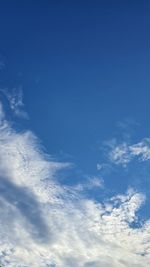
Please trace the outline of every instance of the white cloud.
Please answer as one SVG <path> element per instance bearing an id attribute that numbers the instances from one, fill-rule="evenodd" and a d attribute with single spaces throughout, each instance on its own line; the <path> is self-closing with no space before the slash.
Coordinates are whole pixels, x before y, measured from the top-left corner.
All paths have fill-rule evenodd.
<path id="1" fill-rule="evenodd" d="M 129 163 L 131 159 L 131 155 L 130 154 L 129 149 L 126 143 L 124 143 L 122 144 L 117 146 L 112 149 L 109 154 L 109 159 L 113 162 L 117 164 L 123 164 L 121 165 L 125 166 Z"/>
<path id="2" fill-rule="evenodd" d="M 100 189 L 104 188 L 104 181 L 102 177 L 94 176 L 90 177 L 88 177 L 88 179 L 84 182 L 76 184 L 78 185 L 73 186 L 73 190 L 82 191 L 91 190 L 95 188 L 102 188 Z"/>
<path id="3" fill-rule="evenodd" d="M 57 179 L 57 171 L 62 168 L 70 166 L 52 160 L 50 156 L 44 155 L 34 134 L 29 131 L 22 133 L 15 131 L 8 122 L 6 122 L 4 113 L 1 108 L 0 135 L 0 238 L 0 265 L 10 267 L 55 267 L 106 267 L 138 266 L 143 267 L 149 266 L 150 258 L 150 246 L 149 242 L 150 226 L 149 220 L 144 223 L 138 228 L 132 228 L 131 223 L 139 221 L 135 214 L 145 200 L 144 195 L 131 189 L 124 195 L 118 195 L 102 203 L 98 203 L 83 197 L 81 192 L 71 190 L 58 184 Z M 95 177 L 91 182 L 93 186 L 100 186 L 99 181 Z"/>
<path id="4" fill-rule="evenodd" d="M 131 155 L 136 156 L 138 156 L 139 157 L 141 161 L 145 161 L 150 159 L 150 138 L 146 138 L 140 142 L 129 147 L 129 148 Z"/>
<path id="5" fill-rule="evenodd" d="M 124 143 L 117 145 L 119 144 L 111 144 L 111 148 L 109 152 L 109 156 L 108 156 L 111 162 L 113 162 L 116 164 L 120 164 L 126 167 L 128 163 L 132 161 L 133 159 L 137 158 L 138 161 L 145 161 L 150 160 L 150 138 L 146 138 L 144 139 L 138 143 L 131 145 L 127 143 L 124 142 Z"/>
<path id="6" fill-rule="evenodd" d="M 23 99 L 22 86 L 21 86 L 17 88 L 13 88 L 11 91 L 7 89 L 0 89 L 0 92 L 2 92 L 8 100 L 10 107 L 12 111 L 16 116 L 20 117 L 25 118 L 27 119 L 28 117 L 27 113 L 23 110 L 24 106 Z"/>

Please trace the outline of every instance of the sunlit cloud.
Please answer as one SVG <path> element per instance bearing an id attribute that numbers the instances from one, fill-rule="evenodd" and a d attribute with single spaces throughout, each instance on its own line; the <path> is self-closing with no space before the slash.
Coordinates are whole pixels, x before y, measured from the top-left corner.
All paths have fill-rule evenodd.
<path id="1" fill-rule="evenodd" d="M 61 169 L 69 168 L 71 164 L 58 162 L 51 156 L 44 153 L 36 136 L 30 131 L 19 132 L 12 128 L 11 123 L 6 120 L 4 111 L 1 104 L 0 109 L 0 215 L 0 265 L 10 267 L 29 267 L 33 266 L 44 267 L 96 267 L 105 266 L 109 267 L 134 266 L 148 266 L 150 259 L 150 245 L 149 241 L 150 227 L 150 220 L 142 221 L 138 218 L 137 213 L 146 200 L 146 196 L 142 193 L 130 188 L 123 194 L 119 194 L 100 203 L 86 197 L 82 192 L 84 190 L 77 190 L 76 186 L 70 187 L 59 183 L 58 174 Z M 118 149 L 115 160 L 118 160 L 130 152 L 130 156 L 139 156 L 141 160 L 148 159 L 147 151 L 143 150 L 145 143 L 128 148 L 124 145 L 121 153 Z M 104 190 L 102 178 L 94 176 L 87 179 L 87 183 L 81 184 L 82 189 L 87 190 L 94 187 L 99 187 Z"/>
<path id="2" fill-rule="evenodd" d="M 136 159 L 139 161 L 145 161 L 150 160 L 150 138 L 145 138 L 139 142 L 135 144 L 129 144 L 125 142 L 124 142 L 120 144 L 111 144 L 110 149 L 108 152 L 108 157 L 110 161 L 114 163 L 119 165 L 119 164 L 125 167 L 133 160 Z"/>

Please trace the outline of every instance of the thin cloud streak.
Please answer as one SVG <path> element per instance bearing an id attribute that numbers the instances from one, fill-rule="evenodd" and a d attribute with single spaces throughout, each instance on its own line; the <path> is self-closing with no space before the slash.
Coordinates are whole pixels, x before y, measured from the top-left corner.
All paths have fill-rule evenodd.
<path id="1" fill-rule="evenodd" d="M 24 111 L 23 94 L 22 86 L 21 86 L 17 88 L 13 88 L 11 91 L 5 88 L 6 89 L 0 89 L 0 91 L 6 98 L 7 99 L 11 110 L 15 116 L 20 117 L 26 119 L 28 119 L 28 114 Z"/>

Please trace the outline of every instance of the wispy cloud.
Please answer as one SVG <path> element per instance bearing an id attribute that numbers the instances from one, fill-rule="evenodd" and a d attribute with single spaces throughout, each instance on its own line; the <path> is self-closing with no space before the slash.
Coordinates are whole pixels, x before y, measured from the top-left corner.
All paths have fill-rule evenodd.
<path id="1" fill-rule="evenodd" d="M 87 178 L 85 182 L 79 183 L 75 186 L 73 188 L 74 190 L 81 191 L 91 190 L 97 188 L 103 189 L 104 187 L 104 181 L 102 177 L 96 176 L 91 176 Z"/>
<path id="2" fill-rule="evenodd" d="M 24 118 L 28 118 L 28 116 L 26 112 L 24 111 L 23 94 L 22 90 L 22 86 L 21 86 L 17 88 L 13 88 L 11 91 L 7 89 L 0 89 L 0 92 L 3 93 L 8 100 L 10 107 L 12 111 L 16 116 Z"/>
<path id="3" fill-rule="evenodd" d="M 139 161 L 145 161 L 150 160 L 150 138 L 145 138 L 139 142 L 131 145 L 125 142 L 121 143 L 122 144 L 111 143 L 110 148 L 108 155 L 108 157 L 112 163 L 113 162 L 116 164 L 120 164 L 125 167 L 126 167 L 128 163 L 130 163 L 133 159 L 137 159 Z"/>
<path id="4" fill-rule="evenodd" d="M 0 219 L 0 265 L 9 267 L 24 266 L 28 267 L 32 266 L 39 267 L 105 267 L 138 266 L 142 267 L 149 266 L 150 258 L 150 246 L 149 241 L 150 225 L 150 221 L 141 222 L 136 215 L 137 211 L 145 201 L 145 196 L 141 193 L 130 188 L 125 194 L 117 195 L 101 203 L 85 198 L 81 191 L 77 192 L 76 188 L 72 189 L 60 185 L 57 180 L 57 171 L 61 169 L 69 166 L 69 163 L 65 164 L 54 161 L 50 156 L 44 154 L 35 135 L 30 131 L 23 132 L 18 132 L 6 121 L 4 113 L 1 106 L 0 115 Z M 139 156 L 143 159 L 143 150 L 140 150 L 142 145 L 130 148 L 130 153 Z M 100 186 L 100 181 L 95 177 L 89 181 L 89 186 Z M 137 227 L 131 227 L 134 222 Z"/>

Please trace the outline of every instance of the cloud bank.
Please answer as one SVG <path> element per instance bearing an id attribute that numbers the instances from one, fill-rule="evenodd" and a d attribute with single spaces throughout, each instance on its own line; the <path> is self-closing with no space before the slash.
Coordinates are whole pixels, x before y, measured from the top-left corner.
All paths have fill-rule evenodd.
<path id="1" fill-rule="evenodd" d="M 138 266 L 143 267 L 149 266 L 150 258 L 150 244 L 149 240 L 150 228 L 150 221 L 140 221 L 136 215 L 138 210 L 146 200 L 145 196 L 141 193 L 131 188 L 123 195 L 117 195 L 100 203 L 90 199 L 85 198 L 81 190 L 71 189 L 58 183 L 58 171 L 69 166 L 68 162 L 66 164 L 54 161 L 51 156 L 44 154 L 40 146 L 37 138 L 31 131 L 19 132 L 12 128 L 11 123 L 7 121 L 1 105 L 0 112 L 0 265 L 10 267 L 82 267 L 117 267 L 130 266 L 134 267 Z M 128 148 L 130 155 L 138 156 L 143 160 L 148 157 L 147 152 L 142 143 Z M 89 186 L 101 186 L 96 179 L 90 182 Z M 116 160 L 125 155 L 119 151 Z"/>

